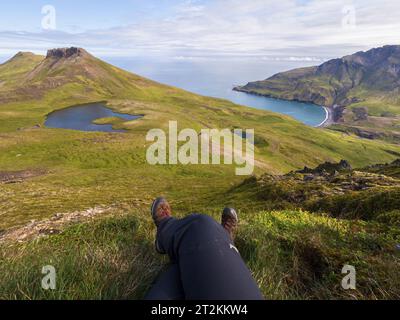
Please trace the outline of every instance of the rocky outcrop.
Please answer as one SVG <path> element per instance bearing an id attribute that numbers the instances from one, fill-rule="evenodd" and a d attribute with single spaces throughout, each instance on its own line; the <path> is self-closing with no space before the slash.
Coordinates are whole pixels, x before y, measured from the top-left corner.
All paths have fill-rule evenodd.
<path id="1" fill-rule="evenodd" d="M 358 128 L 354 128 L 354 133 L 358 136 L 365 139 L 373 140 L 382 138 L 384 135 L 382 133 L 374 131 L 371 131 L 363 129 Z"/>
<path id="2" fill-rule="evenodd" d="M 364 121 L 368 120 L 368 109 L 365 107 L 356 107 L 358 108 L 353 108 L 352 111 L 354 115 L 354 121 Z"/>
<path id="3" fill-rule="evenodd" d="M 261 201 L 265 203 L 265 207 L 269 209 L 296 208 L 314 208 L 313 211 L 319 211 L 319 206 L 314 207 L 313 203 L 325 203 L 329 204 L 335 201 L 336 196 L 345 196 L 350 195 L 350 198 L 365 195 L 369 195 L 374 196 L 374 191 L 381 192 L 389 192 L 393 189 L 396 195 L 400 190 L 400 170 L 396 170 L 396 164 L 400 162 L 399 160 L 389 165 L 388 164 L 365 168 L 357 170 L 353 170 L 347 161 L 343 160 L 338 163 L 332 163 L 326 162 L 312 169 L 307 167 L 302 170 L 291 172 L 285 175 L 273 175 L 267 174 L 257 177 L 252 177 L 246 180 L 240 185 L 233 189 L 232 192 L 241 193 L 254 198 L 255 201 Z M 391 209 L 396 207 L 398 202 L 392 201 L 387 205 Z M 355 203 L 351 201 L 347 203 Z"/>
<path id="4" fill-rule="evenodd" d="M 326 162 L 320 165 L 313 169 L 306 167 L 302 170 L 296 171 L 296 173 L 305 174 L 321 174 L 326 173 L 333 174 L 336 172 L 349 171 L 353 170 L 349 162 L 345 160 L 342 160 L 338 163 L 336 163 Z"/>
<path id="5" fill-rule="evenodd" d="M 346 112 L 346 108 L 345 106 L 341 106 L 335 105 L 330 109 L 332 113 L 332 119 L 334 123 L 338 123 L 343 121 L 343 117 L 345 110 Z"/>
<path id="6" fill-rule="evenodd" d="M 12 172 L 8 171 L 0 171 L 0 183 L 11 184 L 23 182 L 25 180 L 33 178 L 47 174 L 47 171 L 43 169 L 32 169 L 34 170 L 13 171 Z"/>
<path id="7" fill-rule="evenodd" d="M 364 169 L 366 172 L 382 174 L 393 177 L 394 178 L 400 178 L 400 158 L 391 163 L 381 164 L 377 164 L 369 166 Z"/>
<path id="8" fill-rule="evenodd" d="M 73 47 L 69 47 L 71 48 L 60 48 L 48 50 L 46 58 L 58 58 L 56 59 L 64 58 L 68 58 L 76 56 L 83 56 L 88 55 L 88 52 L 81 48 Z"/>
<path id="9" fill-rule="evenodd" d="M 70 213 L 58 213 L 48 220 L 39 221 L 33 220 L 24 226 L 10 229 L 6 231 L 0 232 L 0 243 L 12 241 L 13 242 L 23 242 L 61 233 L 66 226 L 73 224 L 86 222 L 100 215 L 107 214 L 113 207 L 102 207 L 91 208 L 83 211 L 78 211 Z"/>

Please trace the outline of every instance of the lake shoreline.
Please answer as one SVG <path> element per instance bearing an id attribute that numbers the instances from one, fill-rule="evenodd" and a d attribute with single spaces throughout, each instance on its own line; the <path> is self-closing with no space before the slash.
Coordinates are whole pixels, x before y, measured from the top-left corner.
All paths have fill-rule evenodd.
<path id="1" fill-rule="evenodd" d="M 86 103 L 67 107 L 55 110 L 49 113 L 46 117 L 44 124 L 45 127 L 55 129 L 61 129 L 74 130 L 86 132 L 98 132 L 121 133 L 126 133 L 127 129 L 113 129 L 116 123 L 113 121 L 107 121 L 104 123 L 97 123 L 95 122 L 101 119 L 110 119 L 115 118 L 119 119 L 121 123 L 137 120 L 143 117 L 143 115 L 135 115 L 114 111 L 108 104 L 108 102 L 97 102 L 93 103 Z"/>

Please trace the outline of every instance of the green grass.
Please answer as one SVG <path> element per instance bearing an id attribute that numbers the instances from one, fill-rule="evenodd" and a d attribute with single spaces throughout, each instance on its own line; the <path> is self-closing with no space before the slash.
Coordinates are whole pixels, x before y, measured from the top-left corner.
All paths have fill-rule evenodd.
<path id="1" fill-rule="evenodd" d="M 343 158 L 349 160 L 354 167 L 394 160 L 396 152 L 400 152 L 399 146 L 360 139 L 334 132 L 309 127 L 285 116 L 236 105 L 228 101 L 200 96 L 179 89 L 161 85 L 113 67 L 91 57 L 86 63 L 100 74 L 108 74 L 101 78 L 83 76 L 77 66 L 71 64 L 61 86 L 51 90 L 46 89 L 40 98 L 27 100 L 22 96 L 20 101 L 0 105 L 0 163 L 2 171 L 29 170 L 40 169 L 48 171 L 46 175 L 12 185 L 0 184 L 1 212 L 0 229 L 23 224 L 33 219 L 46 218 L 57 212 L 68 212 L 100 204 L 128 203 L 133 198 L 150 199 L 158 194 L 163 193 L 181 200 L 188 206 L 192 203 L 193 191 L 201 201 L 228 188 L 241 179 L 235 176 L 233 166 L 200 166 L 152 167 L 145 162 L 146 149 L 149 145 L 144 139 L 149 129 L 157 128 L 168 129 L 169 120 L 177 120 L 179 129 L 192 128 L 199 130 L 203 128 L 254 128 L 256 137 L 256 159 L 259 164 L 254 173 L 281 173 L 307 166 L 313 166 L 325 161 L 337 161 Z M 128 134 L 87 133 L 68 130 L 47 129 L 43 127 L 46 115 L 54 110 L 95 101 L 108 101 L 109 106 L 122 113 L 143 114 L 143 118 L 134 121 L 117 123 L 117 127 L 128 129 Z M 45 86 L 46 80 L 42 70 L 34 81 Z M 189 190 L 186 186 L 194 186 L 194 190 Z M 39 123 L 42 128 L 32 128 Z"/>
<path id="2" fill-rule="evenodd" d="M 400 232 L 383 224 L 343 221 L 299 211 L 242 213 L 236 243 L 244 259 L 250 268 L 265 297 L 271 299 L 400 299 L 399 252 L 394 247 L 400 240 Z M 168 260 L 154 252 L 154 227 L 147 211 L 125 208 L 112 212 L 113 217 L 104 217 L 90 223 L 71 226 L 61 234 L 33 242 L 0 247 L 0 271 L 2 275 L 0 282 L 0 299 L 142 299 L 157 274 L 166 267 Z M 341 269 L 346 263 L 355 266 L 357 273 L 357 290 L 346 291 L 341 288 Z M 57 289 L 53 291 L 41 290 L 41 267 L 52 264 L 57 270 Z"/>
<path id="3" fill-rule="evenodd" d="M 374 222 L 348 222 L 297 211 L 261 212 L 259 202 L 251 205 L 252 193 L 244 193 L 232 196 L 231 189 L 242 182 L 243 178 L 236 176 L 233 165 L 207 166 L 200 165 L 150 166 L 146 161 L 146 133 L 153 128 L 167 129 L 169 120 L 178 121 L 179 129 L 226 128 L 255 129 L 257 166 L 254 174 L 270 173 L 278 174 L 327 161 L 349 160 L 352 165 L 358 167 L 395 160 L 400 147 L 391 143 L 362 140 L 354 136 L 306 126 L 286 116 L 236 105 L 228 101 L 200 96 L 175 88 L 165 86 L 126 72 L 93 58 L 74 64 L 65 61 L 55 70 L 49 70 L 45 61 L 32 73 L 28 72 L 44 58 L 25 56 L 13 74 L 9 65 L 0 66 L 0 80 L 7 83 L 0 87 L 0 173 L 27 170 L 45 173 L 13 184 L 0 182 L 0 231 L 36 220 L 48 219 L 57 213 L 68 213 L 99 206 L 116 208 L 109 217 L 70 227 L 62 234 L 30 243 L 2 245 L 0 269 L 0 298 L 29 299 L 64 298 L 68 299 L 101 298 L 140 298 L 166 261 L 153 251 L 154 229 L 146 212 L 153 198 L 163 194 L 172 201 L 176 213 L 181 216 L 194 211 L 216 214 L 227 204 L 242 210 L 243 220 L 237 240 L 242 253 L 267 297 L 279 299 L 292 298 L 379 298 L 398 297 L 398 279 L 393 275 L 398 260 L 390 250 L 398 234 L 388 227 Z M 43 126 L 47 114 L 57 109 L 104 100 L 117 112 L 145 115 L 141 119 L 122 123 L 113 119 L 99 119 L 128 130 L 127 134 L 89 133 L 67 130 L 48 129 Z M 339 287 L 340 265 L 346 261 L 352 262 L 361 268 L 360 290 L 355 293 L 343 292 Z M 54 292 L 43 292 L 40 288 L 41 266 L 54 263 L 59 273 L 59 289 Z M 306 252 L 311 250 L 317 258 L 317 271 L 310 267 Z M 351 224 L 356 226 L 358 237 L 348 239 L 344 232 Z M 378 252 L 371 250 L 375 242 L 385 249 Z M 363 260 L 372 263 L 372 269 L 363 268 Z M 54 79 L 60 82 L 60 86 L 50 87 Z M 360 252 L 350 252 L 353 246 L 360 247 Z M 93 73 L 83 74 L 83 65 Z M 395 213 L 383 219 L 396 220 Z M 322 275 L 318 269 L 322 260 L 324 268 Z"/>
<path id="4" fill-rule="evenodd" d="M 106 220 L 100 220 L 90 224 L 81 224 L 70 228 L 61 235 L 50 239 L 15 247 L 11 247 L 2 252 L 2 275 L 0 295 L 2 299 L 132 299 L 142 297 L 148 286 L 162 266 L 162 261 L 152 249 L 150 224 L 143 225 L 137 216 L 131 216 L 122 218 L 110 218 Z M 41 287 L 41 270 L 44 265 L 54 265 L 57 273 L 57 291 L 44 291 Z M 11 259 L 6 250 L 17 250 L 17 254 L 13 254 Z M 15 280 L 8 277 L 14 276 Z M 4 256 L 8 257 L 4 262 Z"/>
<path id="5" fill-rule="evenodd" d="M 29 72 L 39 63 L 45 58 L 39 55 L 35 55 L 31 53 L 19 53 L 12 59 L 0 65 L 0 81 L 7 81 L 9 85 L 16 85 L 19 78 L 23 76 Z"/>
<path id="6" fill-rule="evenodd" d="M 31 170 L 39 169 L 46 171 L 44 175 L 15 184 L 0 184 L 0 228 L 23 224 L 33 219 L 46 218 L 57 212 L 68 212 L 101 204 L 107 205 L 129 202 L 131 198 L 151 199 L 159 194 L 165 194 L 176 199 L 180 199 L 188 205 L 195 201 L 215 196 L 239 182 L 243 178 L 235 176 L 233 165 L 209 166 L 200 165 L 182 166 L 149 166 L 146 161 L 145 137 L 140 126 L 148 126 L 144 124 L 137 124 L 137 134 L 135 129 L 126 134 L 86 133 L 65 130 L 45 129 L 33 129 L 1 134 L 0 159 L 2 171 Z M 304 135 L 298 138 L 297 146 L 287 146 L 281 142 L 278 150 L 275 143 L 266 139 L 268 146 L 262 145 L 257 154 L 256 159 L 265 163 L 266 167 L 254 169 L 256 173 L 268 172 L 273 173 L 294 169 L 326 159 L 322 152 L 328 155 L 328 159 L 340 160 L 342 156 L 336 154 L 341 149 L 345 156 L 351 163 L 364 165 L 396 157 L 367 141 L 358 143 L 354 137 L 347 150 L 344 143 L 336 149 L 326 146 L 333 141 L 328 139 L 324 146 L 324 137 L 320 141 L 310 142 Z M 237 199 L 236 205 L 241 206 L 241 199 Z M 318 150 L 322 150 L 313 157 L 319 160 L 310 157 Z M 305 152 L 300 151 L 302 145 Z M 197 196 L 192 200 L 194 192 Z M 389 150 L 394 147 L 388 145 Z"/>
<path id="7" fill-rule="evenodd" d="M 350 192 L 346 195 L 334 196 L 321 199 L 307 206 L 313 211 L 328 212 L 333 216 L 348 219 L 353 219 L 374 220 L 378 219 L 381 214 L 400 208 L 400 187 L 395 188 L 375 188 L 363 193 Z"/>
<path id="8" fill-rule="evenodd" d="M 374 167 L 368 167 L 359 171 L 343 171 L 327 178 L 316 175 L 309 181 L 304 180 L 309 174 L 292 173 L 282 176 L 275 177 L 268 175 L 249 178 L 227 192 L 222 196 L 234 203 L 241 202 L 241 207 L 247 211 L 270 210 L 294 210 L 301 209 L 321 214 L 327 214 L 332 217 L 349 220 L 382 221 L 397 223 L 397 212 L 400 205 L 400 180 L 396 179 L 399 166 L 394 164 L 387 164 Z M 393 225 L 393 227 L 399 227 L 398 223 Z"/>

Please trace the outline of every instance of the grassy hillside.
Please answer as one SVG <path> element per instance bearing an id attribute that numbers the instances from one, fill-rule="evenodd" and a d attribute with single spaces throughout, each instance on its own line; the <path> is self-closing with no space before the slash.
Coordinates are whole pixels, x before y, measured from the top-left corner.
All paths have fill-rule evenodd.
<path id="1" fill-rule="evenodd" d="M 400 231 L 383 224 L 338 220 L 301 211 L 284 210 L 277 212 L 261 211 L 243 215 L 236 243 L 243 257 L 250 268 L 266 299 L 400 299 L 400 279 L 398 275 L 400 257 L 395 245 L 399 243 Z M 158 272 L 166 268 L 167 260 L 154 251 L 154 228 L 147 211 L 125 208 L 110 211 L 114 217 L 103 218 L 87 224 L 79 224 L 68 228 L 64 233 L 37 241 L 0 247 L 0 271 L 2 275 L 0 282 L 0 299 L 142 299 Z M 357 290 L 344 291 L 341 287 L 341 269 L 346 264 L 354 265 L 357 271 Z M 53 265 L 57 271 L 57 290 L 45 291 L 41 289 L 41 268 L 45 265 Z"/>
<path id="2" fill-rule="evenodd" d="M 192 199 L 192 190 L 186 190 L 185 185 L 196 185 L 201 198 L 210 186 L 214 186 L 216 192 L 238 181 L 233 166 L 176 166 L 152 167 L 147 164 L 145 158 L 146 147 L 145 136 L 149 129 L 158 128 L 167 129 L 169 120 L 177 120 L 180 129 L 188 127 L 198 130 L 202 128 L 255 128 L 257 172 L 282 173 L 307 165 L 312 166 L 324 161 L 337 161 L 343 158 L 358 166 L 394 160 L 400 150 L 399 146 L 358 139 L 357 137 L 309 127 L 287 117 L 272 113 L 235 105 L 228 101 L 199 96 L 176 88 L 165 86 L 126 72 L 101 61 L 81 50 L 80 54 L 61 58 L 50 54 L 46 59 L 38 57 L 39 63 L 30 71 L 25 67 L 18 86 L 9 81 L 10 74 L 3 78 L 7 85 L 0 89 L 0 98 L 14 100 L 1 104 L 0 113 L 1 126 L 0 157 L 1 171 L 6 172 L 39 170 L 42 174 L 15 184 L 0 184 L 1 214 L 0 229 L 31 220 L 50 216 L 56 212 L 65 212 L 101 204 L 125 203 L 131 198 L 149 199 L 164 192 L 178 198 L 185 197 Z M 43 127 L 46 115 L 52 111 L 69 106 L 94 101 L 108 101 L 109 106 L 120 112 L 145 115 L 142 119 L 118 124 L 119 128 L 129 129 L 127 134 L 88 133 L 65 130 L 48 129 Z M 26 54 L 18 58 L 20 64 L 31 64 L 32 56 Z"/>
<path id="3" fill-rule="evenodd" d="M 28 73 L 41 62 L 43 61 L 44 57 L 39 55 L 34 54 L 29 52 L 18 52 L 14 57 L 2 64 L 0 64 L 0 77 L 3 87 L 7 82 L 7 86 L 18 85 L 17 81 L 23 77 Z"/>
<path id="4" fill-rule="evenodd" d="M 224 206 L 231 205 L 242 211 L 243 217 L 238 244 L 267 297 L 276 298 L 352 298 L 385 298 L 398 296 L 396 281 L 388 282 L 399 261 L 393 259 L 393 245 L 397 240 L 398 232 L 379 222 L 341 221 L 300 211 L 295 207 L 274 213 L 259 200 L 250 207 L 250 193 L 230 192 L 244 181 L 236 175 L 232 165 L 206 166 L 151 166 L 147 164 L 145 136 L 149 129 L 158 128 L 167 129 L 169 120 L 178 121 L 179 128 L 248 128 L 255 129 L 256 151 L 256 174 L 280 174 L 328 161 L 348 160 L 355 168 L 395 160 L 400 153 L 400 146 L 389 143 L 365 140 L 349 134 L 308 127 L 288 117 L 269 112 L 236 105 L 228 101 L 200 96 L 175 88 L 163 85 L 119 69 L 95 58 L 83 50 L 51 50 L 46 57 L 21 53 L 0 68 L 0 238 L 15 227 L 34 226 L 39 221 L 49 219 L 56 222 L 60 213 L 73 217 L 73 213 L 97 207 L 105 208 L 105 214 L 89 218 L 90 223 L 78 219 L 73 226 L 39 230 L 40 235 L 57 234 L 38 241 L 18 243 L 0 240 L 0 298 L 140 298 L 165 261 L 153 252 L 153 230 L 147 212 L 153 198 L 162 194 L 170 199 L 177 215 L 183 216 L 192 211 L 210 213 L 216 217 Z M 100 123 L 114 123 L 116 128 L 128 129 L 127 133 L 94 133 L 44 128 L 45 116 L 55 110 L 74 105 L 105 100 L 111 108 L 119 112 L 145 115 L 139 120 L 125 122 L 101 118 Z M 348 294 L 339 288 L 340 263 L 348 261 L 361 266 L 363 262 L 373 260 L 372 269 L 362 269 L 359 292 Z M 54 263 L 61 274 L 60 291 L 46 294 L 38 288 L 36 267 Z M 310 247 L 318 258 L 315 266 L 307 255 Z M 357 231 L 350 240 L 345 236 L 353 226 Z M 376 252 L 375 243 L 385 249 Z M 361 250 L 352 253 L 353 246 L 358 246 Z M 309 239 L 309 245 L 300 239 Z"/>
<path id="5" fill-rule="evenodd" d="M 232 200 L 244 199 L 241 206 L 248 211 L 292 209 L 302 209 L 319 213 L 328 214 L 333 218 L 386 222 L 400 229 L 400 183 L 398 172 L 400 168 L 399 160 L 389 164 L 373 166 L 356 170 L 352 169 L 337 169 L 340 164 L 329 164 L 321 165 L 315 169 L 308 168 L 280 176 L 265 174 L 258 177 L 252 177 L 247 179 L 227 192 L 226 197 Z M 334 168 L 329 171 L 324 168 Z"/>
<path id="6" fill-rule="evenodd" d="M 400 181 L 395 177 L 398 161 L 391 164 L 370 167 L 358 170 L 341 170 L 336 174 L 337 165 L 325 165 L 315 169 L 307 169 L 307 173 L 292 173 L 275 179 L 274 184 L 268 184 L 266 177 L 252 178 L 227 190 L 211 195 L 202 205 L 198 204 L 190 209 L 207 213 L 218 219 L 223 201 L 241 204 L 240 221 L 236 244 L 267 299 L 400 299 L 400 279 L 398 275 L 400 264 L 400 227 L 398 198 Z M 54 216 L 49 220 L 27 226 L 21 233 L 19 228 L 10 230 L 0 242 L 1 299 L 142 299 L 158 273 L 164 269 L 169 261 L 156 253 L 154 247 L 155 228 L 148 211 L 148 202 L 142 199 L 131 199 L 130 202 L 88 212 L 72 213 Z M 57 290 L 45 291 L 40 288 L 41 275 L 40 270 L 45 265 L 54 265 L 57 271 Z M 357 289 L 348 291 L 341 289 L 341 269 L 347 263 L 357 269 Z M 186 216 L 189 200 L 181 198 L 172 202 L 174 214 L 180 217 Z M 327 200 L 322 213 L 314 204 L 323 199 Z M 299 177 L 313 174 L 313 179 L 309 184 Z M 334 175 L 327 177 L 327 173 L 330 167 Z M 379 168 L 380 174 L 369 173 Z M 310 211 L 302 211 L 302 207 L 308 207 Z M 342 215 L 336 214 L 339 207 Z"/>

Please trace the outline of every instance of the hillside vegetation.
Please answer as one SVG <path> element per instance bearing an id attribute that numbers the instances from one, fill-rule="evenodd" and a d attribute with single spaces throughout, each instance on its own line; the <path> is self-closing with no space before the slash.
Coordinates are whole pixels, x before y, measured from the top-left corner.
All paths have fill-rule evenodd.
<path id="1" fill-rule="evenodd" d="M 271 210 L 284 209 L 302 209 L 314 212 L 325 214 L 335 218 L 355 220 L 376 221 L 386 223 L 393 227 L 400 228 L 400 180 L 398 175 L 400 168 L 400 159 L 392 163 L 377 165 L 355 170 L 345 161 L 336 164 L 326 163 L 321 165 L 314 169 L 307 168 L 280 176 L 265 174 L 258 177 L 252 177 L 230 190 L 226 196 L 232 199 L 247 199 L 241 204 L 252 210 L 267 209 Z"/>
<path id="2" fill-rule="evenodd" d="M 155 196 L 164 195 L 172 202 L 175 214 L 182 217 L 191 212 L 202 212 L 213 215 L 217 220 L 223 206 L 234 206 L 242 213 L 237 243 L 266 297 L 278 299 L 356 298 L 360 299 L 399 298 L 398 256 L 399 232 L 396 220 L 397 215 L 390 199 L 391 192 L 397 198 L 397 181 L 395 159 L 399 157 L 400 147 L 393 143 L 365 140 L 351 134 L 306 126 L 286 116 L 236 105 L 228 101 L 200 96 L 146 79 L 117 68 L 94 57 L 80 48 L 50 50 L 46 57 L 25 53 L 18 54 L 0 67 L 0 274 L 0 298 L 27 299 L 62 298 L 96 299 L 141 298 L 158 272 L 165 266 L 166 260 L 154 253 L 154 229 L 147 211 Z M 167 129 L 169 120 L 178 121 L 179 128 L 231 128 L 255 129 L 256 176 L 245 180 L 235 175 L 235 165 L 180 165 L 150 166 L 146 160 L 146 150 L 149 144 L 145 139 L 148 130 L 155 128 Z M 336 200 L 325 207 L 317 205 L 321 188 L 341 188 L 340 182 L 323 181 L 323 186 L 304 184 L 292 173 L 293 179 L 281 175 L 326 162 L 337 162 L 345 158 L 353 168 L 367 167 L 364 175 L 385 175 L 384 183 L 370 182 L 376 186 L 356 194 L 344 189 L 341 193 L 328 196 L 365 196 L 373 204 L 367 216 L 338 213 L 333 209 L 343 207 Z M 113 118 L 100 119 L 98 123 L 112 123 L 116 128 L 128 130 L 124 134 L 74 131 L 44 128 L 45 116 L 56 109 L 104 100 L 107 105 L 118 112 L 145 115 L 138 120 L 124 122 Z M 356 291 L 344 291 L 340 285 L 342 267 L 345 263 L 357 266 L 359 283 Z M 45 265 L 55 265 L 59 276 L 57 290 L 46 292 L 40 289 L 41 269 Z M 304 201 L 281 200 L 295 189 L 317 189 L 306 192 Z M 275 198 L 268 196 L 268 177 L 282 181 L 282 188 L 270 189 Z M 384 197 L 377 197 L 380 191 L 390 205 L 375 206 Z M 377 165 L 383 162 L 394 163 L 387 169 Z M 352 179 L 360 173 L 351 171 Z M 340 173 L 338 178 L 349 179 Z"/>
<path id="3" fill-rule="evenodd" d="M 400 299 L 400 279 L 398 273 L 400 265 L 400 229 L 383 223 L 334 219 L 330 217 L 297 210 L 242 212 L 236 244 L 267 299 Z M 61 233 L 30 242 L 4 244 L 0 246 L 1 299 L 142 299 L 158 273 L 166 267 L 167 259 L 157 254 L 154 249 L 154 227 L 147 210 L 124 207 L 111 209 L 107 217 L 98 218 L 90 223 L 81 222 L 71 226 Z M 45 265 L 54 265 L 57 271 L 57 290 L 45 291 L 41 289 L 41 268 Z M 345 264 L 353 265 L 357 271 L 357 289 L 346 291 L 341 287 L 342 269 Z M 218 219 L 217 211 L 207 207 L 206 212 Z"/>
<path id="4" fill-rule="evenodd" d="M 16 179 L 18 183 L 0 183 L 1 212 L 0 229 L 26 223 L 33 219 L 46 218 L 57 212 L 66 212 L 83 209 L 101 204 L 125 203 L 137 199 L 149 201 L 160 193 L 179 199 L 185 205 L 197 205 L 192 192 L 198 193 L 197 200 L 227 188 L 241 179 L 234 175 L 234 166 L 149 166 L 145 158 L 146 149 L 149 145 L 144 139 L 149 129 L 158 128 L 168 131 L 168 121 L 177 120 L 179 129 L 188 128 L 255 128 L 257 173 L 267 172 L 278 174 L 301 168 L 305 165 L 314 166 L 322 162 L 348 159 L 353 166 L 363 166 L 384 161 L 393 161 L 400 150 L 396 145 L 360 139 L 354 136 L 306 126 L 290 118 L 277 114 L 236 105 L 228 101 L 200 96 L 175 88 L 163 85 L 119 69 L 97 59 L 81 48 L 51 50 L 46 57 L 37 57 L 33 59 L 31 54 L 19 54 L 0 67 L 8 70 L 7 65 L 18 62 L 17 75 L 0 74 L 0 79 L 5 83 L 0 89 L 0 116 L 1 126 L 0 154 L 1 176 L 14 173 L 33 177 Z M 145 115 L 139 120 L 118 123 L 118 128 L 128 129 L 127 134 L 93 133 L 44 128 L 43 124 L 48 113 L 57 109 L 95 101 L 107 101 L 108 105 L 119 112 Z M 193 191 L 181 186 L 195 186 Z"/>

